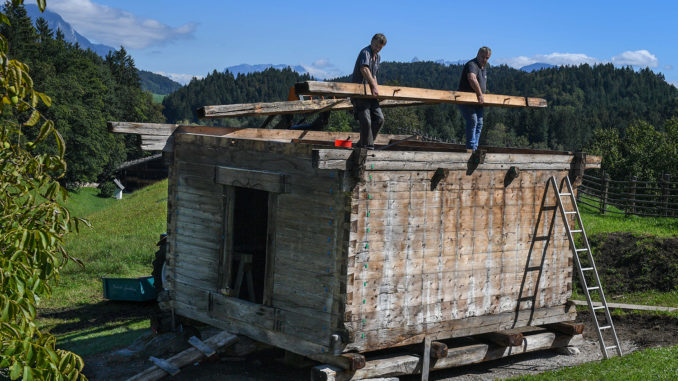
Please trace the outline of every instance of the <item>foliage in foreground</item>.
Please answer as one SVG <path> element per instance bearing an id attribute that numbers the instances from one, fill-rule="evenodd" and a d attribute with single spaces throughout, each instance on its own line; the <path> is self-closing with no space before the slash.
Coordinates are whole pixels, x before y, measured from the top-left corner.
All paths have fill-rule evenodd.
<path id="1" fill-rule="evenodd" d="M 85 379 L 81 372 L 84 365 L 80 357 L 70 352 L 56 349 L 54 336 L 39 331 L 36 325 L 36 309 L 41 297 L 49 294 L 51 290 L 50 282 L 57 280 L 60 268 L 72 258 L 64 248 L 64 236 L 74 228 L 80 220 L 71 218 L 69 211 L 56 201 L 67 194 L 57 181 L 66 171 L 64 141 L 51 120 L 46 119 L 36 108 L 41 101 L 47 107 L 52 100 L 44 94 L 34 90 L 28 66 L 8 57 L 8 40 L 0 34 L 0 195 L 0 354 L 0 368 L 6 368 L 11 379 L 70 380 Z M 53 153 L 38 153 L 38 147 L 54 145 Z M 0 12 L 0 20 L 8 25 L 9 19 Z M 24 0 L 11 0 L 14 6 L 20 6 Z M 46 2 L 38 0 L 39 9 L 44 10 Z M 29 130 L 34 138 L 27 139 Z"/>

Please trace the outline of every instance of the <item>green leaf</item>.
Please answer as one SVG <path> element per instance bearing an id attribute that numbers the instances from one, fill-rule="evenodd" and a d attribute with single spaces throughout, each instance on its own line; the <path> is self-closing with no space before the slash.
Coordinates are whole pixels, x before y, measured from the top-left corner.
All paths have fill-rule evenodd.
<path id="1" fill-rule="evenodd" d="M 38 6 L 41 12 L 45 12 L 44 11 L 46 8 L 46 0 L 36 0 Z"/>
<path id="2" fill-rule="evenodd" d="M 33 379 L 33 370 L 28 366 L 24 366 L 23 371 L 23 381 L 32 381 Z"/>
<path id="3" fill-rule="evenodd" d="M 24 122 L 24 126 L 33 126 L 39 121 L 40 117 L 40 112 L 36 110 L 34 110 L 26 122 Z"/>
<path id="4" fill-rule="evenodd" d="M 21 365 L 17 362 L 14 362 L 12 366 L 10 368 L 10 376 L 11 380 L 15 380 L 19 378 L 20 377 L 22 373 L 22 369 Z"/>
<path id="5" fill-rule="evenodd" d="M 47 107 L 51 107 L 52 102 L 50 97 L 43 93 L 35 91 L 37 92 L 34 93 L 36 93 Z"/>
<path id="6" fill-rule="evenodd" d="M 3 24 L 11 25 L 11 24 L 8 17 L 4 14 L 0 13 L 0 22 L 5 23 Z"/>

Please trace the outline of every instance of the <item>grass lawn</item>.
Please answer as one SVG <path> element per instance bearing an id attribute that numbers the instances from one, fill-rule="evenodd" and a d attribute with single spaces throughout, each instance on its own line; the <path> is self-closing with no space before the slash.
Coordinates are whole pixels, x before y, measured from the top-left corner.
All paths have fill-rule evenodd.
<path id="1" fill-rule="evenodd" d="M 628 232 L 665 237 L 678 236 L 678 218 L 650 217 L 630 216 L 626 217 L 622 214 L 611 213 L 601 214 L 597 209 L 590 206 L 579 203 L 578 205 L 587 235 L 590 236 L 601 233 L 622 232 Z M 612 206 L 608 208 L 614 209 Z"/>

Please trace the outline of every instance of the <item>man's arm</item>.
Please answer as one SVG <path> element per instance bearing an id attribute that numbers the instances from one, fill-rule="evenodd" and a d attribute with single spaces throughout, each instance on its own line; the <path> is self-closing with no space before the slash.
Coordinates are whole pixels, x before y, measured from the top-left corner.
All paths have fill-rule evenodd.
<path id="1" fill-rule="evenodd" d="M 378 85 L 376 78 L 372 76 L 372 74 L 368 66 L 362 66 L 360 70 L 362 75 L 367 81 L 370 86 L 371 91 L 372 95 L 379 96 Z"/>
<path id="2" fill-rule="evenodd" d="M 477 96 L 478 102 L 478 103 L 483 104 L 484 102 L 483 94 L 480 87 L 477 77 L 475 73 L 468 73 L 468 80 L 471 86 L 474 90 Z"/>

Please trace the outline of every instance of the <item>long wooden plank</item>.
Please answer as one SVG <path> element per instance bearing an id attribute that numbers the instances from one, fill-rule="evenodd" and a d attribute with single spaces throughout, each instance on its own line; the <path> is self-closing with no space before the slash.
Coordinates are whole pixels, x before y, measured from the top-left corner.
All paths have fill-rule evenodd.
<path id="1" fill-rule="evenodd" d="M 373 96 L 368 86 L 361 84 L 332 82 L 307 81 L 295 84 L 295 90 L 297 94 L 306 95 L 322 95 L 380 99 L 411 100 L 433 102 L 478 105 L 476 93 L 395 86 L 379 86 L 380 96 Z M 542 108 L 547 106 L 546 99 L 494 94 L 484 94 L 484 105 L 489 106 Z"/>
<path id="2" fill-rule="evenodd" d="M 352 103 L 347 99 L 323 99 L 321 100 L 305 100 L 236 104 L 203 106 L 198 109 L 198 116 L 202 119 L 209 119 L 253 116 L 279 115 L 292 114 L 299 114 L 352 109 Z M 379 104 L 383 107 L 388 107 L 420 105 L 425 102 L 401 100 L 388 100 Z"/>

